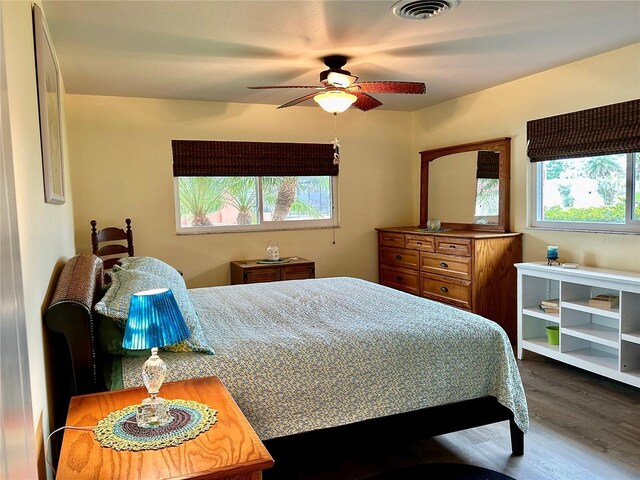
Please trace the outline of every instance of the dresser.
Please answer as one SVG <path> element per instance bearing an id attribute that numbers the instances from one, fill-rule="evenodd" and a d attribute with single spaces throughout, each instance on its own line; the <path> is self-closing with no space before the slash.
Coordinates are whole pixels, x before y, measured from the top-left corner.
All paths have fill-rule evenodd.
<path id="1" fill-rule="evenodd" d="M 435 232 L 425 232 L 416 227 L 395 227 L 391 228 L 378 228 L 379 276 L 380 284 L 454 306 L 480 315 L 496 322 L 505 330 L 512 344 L 516 345 L 517 315 L 517 272 L 514 264 L 522 261 L 522 234 L 455 230 Z"/>
<path id="2" fill-rule="evenodd" d="M 231 284 L 241 284 L 306 279 L 315 278 L 315 262 L 307 259 L 296 257 L 291 257 L 287 263 L 258 263 L 258 260 L 242 260 L 230 262 L 230 268 Z"/>

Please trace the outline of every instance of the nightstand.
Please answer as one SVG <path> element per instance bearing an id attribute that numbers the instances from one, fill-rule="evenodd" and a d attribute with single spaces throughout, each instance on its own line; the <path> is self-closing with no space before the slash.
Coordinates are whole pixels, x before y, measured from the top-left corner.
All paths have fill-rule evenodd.
<path id="1" fill-rule="evenodd" d="M 231 284 L 241 284 L 290 280 L 295 280 L 315 278 L 315 262 L 307 259 L 296 257 L 291 257 L 289 261 L 285 263 L 257 263 L 257 260 L 243 260 L 230 262 Z"/>
<path id="2" fill-rule="evenodd" d="M 218 421 L 206 432 L 175 447 L 169 447 L 157 450 L 133 451 L 119 451 L 103 447 L 96 440 L 92 431 L 65 430 L 56 478 L 77 480 L 88 479 L 157 479 L 258 480 L 262 478 L 261 471 L 274 465 L 272 458 L 220 380 L 216 376 L 163 384 L 160 394 L 163 398 L 190 400 L 206 404 L 218 411 Z M 144 387 L 72 397 L 70 404 L 66 425 L 73 426 L 95 425 L 109 413 L 139 402 L 148 395 Z"/>

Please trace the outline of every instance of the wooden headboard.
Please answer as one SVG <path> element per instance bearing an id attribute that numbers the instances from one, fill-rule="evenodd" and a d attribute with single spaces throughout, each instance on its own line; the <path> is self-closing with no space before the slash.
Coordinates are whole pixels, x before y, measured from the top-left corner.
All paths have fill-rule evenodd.
<path id="1" fill-rule="evenodd" d="M 48 369 L 53 377 L 52 385 L 56 424 L 63 424 L 71 396 L 105 390 L 104 380 L 99 369 L 100 351 L 97 347 L 97 325 L 93 308 L 95 304 L 101 296 L 103 287 L 103 264 L 100 258 L 92 254 L 79 254 L 69 260 L 63 268 L 56 286 L 51 303 L 45 314 L 45 323 L 50 330 L 49 339 L 49 348 L 52 366 Z"/>

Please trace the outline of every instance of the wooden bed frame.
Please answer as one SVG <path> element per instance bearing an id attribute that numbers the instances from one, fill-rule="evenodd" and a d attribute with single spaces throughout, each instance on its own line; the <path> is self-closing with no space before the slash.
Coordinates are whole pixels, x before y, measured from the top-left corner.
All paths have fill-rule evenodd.
<path id="1" fill-rule="evenodd" d="M 93 308 L 103 292 L 103 269 L 102 260 L 91 254 L 79 254 L 68 261 L 60 275 L 51 304 L 46 312 L 45 321 L 50 330 L 50 349 L 52 356 L 51 374 L 55 376 L 50 383 L 53 389 L 54 423 L 56 428 L 64 424 L 69 403 L 72 396 L 106 390 L 101 369 L 102 360 L 97 341 L 97 326 Z M 524 434 L 515 423 L 513 413 L 491 396 L 434 407 L 418 411 L 420 423 L 432 436 L 508 420 L 510 427 L 512 455 L 524 455 Z"/>

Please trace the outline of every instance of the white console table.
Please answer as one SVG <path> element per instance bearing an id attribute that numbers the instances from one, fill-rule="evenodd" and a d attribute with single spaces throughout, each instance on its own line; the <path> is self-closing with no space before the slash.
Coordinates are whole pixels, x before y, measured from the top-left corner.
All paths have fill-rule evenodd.
<path id="1" fill-rule="evenodd" d="M 518 274 L 518 358 L 522 359 L 524 349 L 640 388 L 640 273 L 627 272 L 580 266 L 576 269 L 563 268 L 559 266 L 548 266 L 546 262 L 516 263 Z M 589 299 L 599 294 L 609 294 L 619 297 L 619 306 L 609 309 L 589 306 Z M 559 314 L 547 314 L 539 308 L 540 301 L 559 298 Z M 559 345 L 552 345 L 547 342 L 546 327 L 551 325 L 559 326 Z"/>

